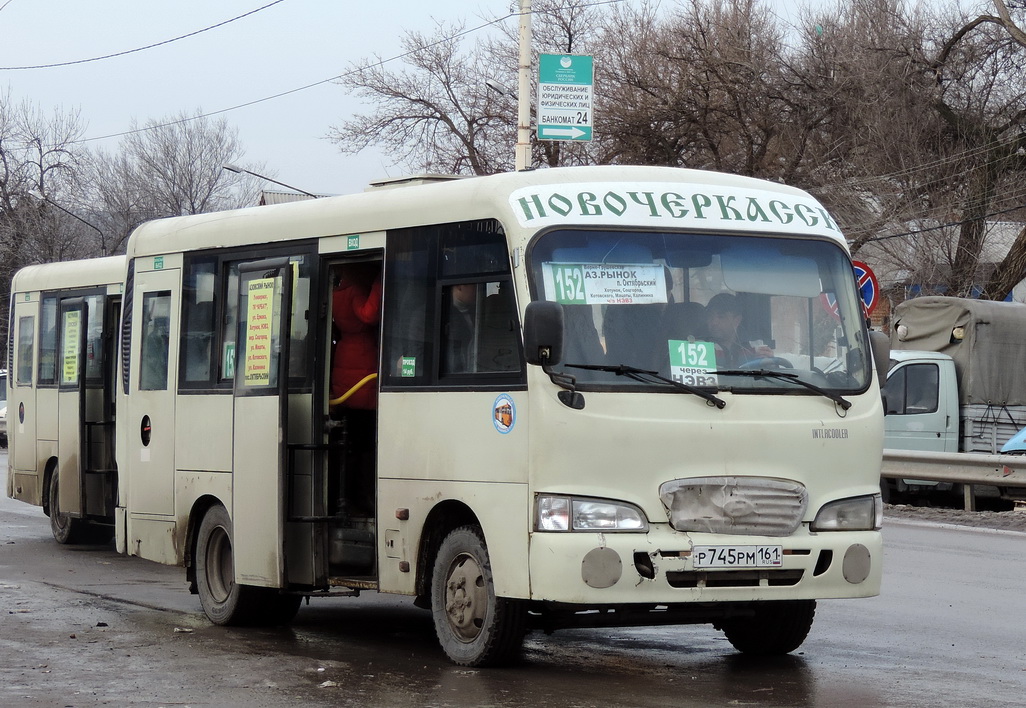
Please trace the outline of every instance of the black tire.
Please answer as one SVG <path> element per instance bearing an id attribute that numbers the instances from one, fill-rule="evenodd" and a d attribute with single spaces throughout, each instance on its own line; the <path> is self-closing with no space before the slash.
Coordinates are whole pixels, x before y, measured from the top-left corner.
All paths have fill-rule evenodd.
<path id="1" fill-rule="evenodd" d="M 71 545 L 86 542 L 88 529 L 84 520 L 69 517 L 66 513 L 61 512 L 59 506 L 59 474 L 55 466 L 51 475 L 49 489 L 49 511 L 51 531 L 54 538 L 58 543 Z"/>
<path id="2" fill-rule="evenodd" d="M 761 602 L 754 604 L 755 615 L 752 617 L 733 619 L 721 623 L 720 627 L 724 632 L 729 642 L 739 651 L 745 654 L 762 656 L 783 655 L 795 650 L 803 643 L 809 632 L 813 623 L 816 605 L 816 600 L 794 600 Z"/>
<path id="3" fill-rule="evenodd" d="M 232 543 L 233 536 L 231 519 L 223 506 L 218 505 L 210 508 L 203 517 L 197 535 L 195 558 L 197 589 L 204 612 L 213 623 L 220 625 L 244 625 L 254 623 L 258 604 L 258 589 L 234 583 L 234 557 Z"/>
<path id="4" fill-rule="evenodd" d="M 521 654 L 526 627 L 526 607 L 523 601 L 496 597 L 487 549 L 481 528 L 474 524 L 453 529 L 443 541 L 435 558 L 432 579 L 431 608 L 437 636 L 444 652 L 456 664 L 473 667 L 496 666 L 515 662 Z"/>

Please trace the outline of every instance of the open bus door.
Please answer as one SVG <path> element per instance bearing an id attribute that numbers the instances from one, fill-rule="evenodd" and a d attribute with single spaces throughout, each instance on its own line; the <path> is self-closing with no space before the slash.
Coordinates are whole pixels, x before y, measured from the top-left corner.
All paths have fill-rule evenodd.
<path id="1" fill-rule="evenodd" d="M 234 386 L 233 500 L 232 518 L 235 571 L 235 582 L 244 585 L 280 588 L 285 583 L 284 548 L 286 448 L 288 425 L 288 371 L 293 282 L 293 265 L 286 259 L 274 259 L 240 265 L 239 303 Z"/>

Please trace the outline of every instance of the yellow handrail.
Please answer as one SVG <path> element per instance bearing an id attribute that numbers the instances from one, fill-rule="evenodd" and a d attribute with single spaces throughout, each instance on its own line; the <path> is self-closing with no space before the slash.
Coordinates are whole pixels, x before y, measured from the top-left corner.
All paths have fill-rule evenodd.
<path id="1" fill-rule="evenodd" d="M 378 374 L 376 373 L 371 373 L 359 381 L 341 396 L 335 399 L 329 400 L 329 406 L 333 407 L 341 404 L 349 398 L 368 382 L 377 378 Z"/>

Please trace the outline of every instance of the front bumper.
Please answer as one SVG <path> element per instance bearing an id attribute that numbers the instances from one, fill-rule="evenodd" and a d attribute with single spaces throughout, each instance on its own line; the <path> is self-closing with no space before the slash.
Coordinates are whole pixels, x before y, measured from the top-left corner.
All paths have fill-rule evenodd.
<path id="1" fill-rule="evenodd" d="M 879 595 L 882 572 L 882 541 L 880 531 L 832 532 L 811 533 L 805 523 L 789 537 L 735 536 L 676 532 L 667 524 L 655 524 L 648 533 L 532 533 L 530 553 L 531 600 L 582 606 L 645 605 L 869 597 Z M 782 565 L 773 568 L 695 569 L 691 554 L 694 545 L 735 546 L 770 545 L 783 547 Z"/>

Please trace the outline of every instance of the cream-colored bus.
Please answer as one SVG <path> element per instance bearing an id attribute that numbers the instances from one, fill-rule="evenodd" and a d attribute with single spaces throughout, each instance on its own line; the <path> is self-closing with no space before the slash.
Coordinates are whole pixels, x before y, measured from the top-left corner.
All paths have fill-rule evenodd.
<path id="1" fill-rule="evenodd" d="M 121 256 L 30 266 L 16 272 L 11 285 L 10 370 L 8 410 L 9 443 L 7 496 L 41 506 L 50 517 L 53 536 L 59 543 L 100 542 L 112 538 L 118 476 L 114 460 L 115 438 L 114 378 L 117 362 L 116 347 L 126 260 Z"/>
<path id="2" fill-rule="evenodd" d="M 117 394 L 118 501 L 114 516 L 119 551 L 185 567 L 207 615 L 221 625 L 290 621 L 303 597 L 373 591 L 411 595 L 432 612 L 442 649 L 458 664 L 504 664 L 518 655 L 527 630 L 709 622 L 743 652 L 782 653 L 796 649 L 810 630 L 817 599 L 873 596 L 879 592 L 882 563 L 879 482 L 883 417 L 874 356 L 844 239 L 830 215 L 807 193 L 777 184 L 707 172 L 645 167 L 581 167 L 452 180 L 425 179 L 376 186 L 361 194 L 157 221 L 140 226 L 128 243 Z"/>

